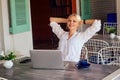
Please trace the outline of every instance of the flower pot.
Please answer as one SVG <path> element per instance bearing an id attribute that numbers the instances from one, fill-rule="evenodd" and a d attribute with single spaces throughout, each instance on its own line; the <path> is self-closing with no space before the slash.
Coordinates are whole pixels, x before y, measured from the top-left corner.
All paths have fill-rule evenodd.
<path id="1" fill-rule="evenodd" d="M 13 67 L 13 63 L 12 60 L 8 60 L 4 62 L 3 65 L 6 69 L 9 69 Z"/>
<path id="2" fill-rule="evenodd" d="M 114 39 L 116 35 L 114 34 L 116 33 L 111 33 L 110 36 L 111 39 Z"/>

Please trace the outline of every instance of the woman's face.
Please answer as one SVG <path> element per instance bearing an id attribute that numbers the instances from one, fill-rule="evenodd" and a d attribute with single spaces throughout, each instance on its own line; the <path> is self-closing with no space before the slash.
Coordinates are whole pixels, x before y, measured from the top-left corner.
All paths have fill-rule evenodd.
<path id="1" fill-rule="evenodd" d="M 79 20 L 74 16 L 70 16 L 69 18 L 68 16 L 67 26 L 69 30 L 77 30 L 79 26 Z"/>

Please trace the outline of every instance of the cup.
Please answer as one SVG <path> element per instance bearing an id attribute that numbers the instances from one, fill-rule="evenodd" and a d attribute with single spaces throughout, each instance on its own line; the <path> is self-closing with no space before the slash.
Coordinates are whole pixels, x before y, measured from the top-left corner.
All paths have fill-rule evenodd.
<path id="1" fill-rule="evenodd" d="M 76 65 L 78 69 L 83 68 L 87 68 L 91 65 L 86 61 L 88 60 L 80 60 L 77 65 Z"/>

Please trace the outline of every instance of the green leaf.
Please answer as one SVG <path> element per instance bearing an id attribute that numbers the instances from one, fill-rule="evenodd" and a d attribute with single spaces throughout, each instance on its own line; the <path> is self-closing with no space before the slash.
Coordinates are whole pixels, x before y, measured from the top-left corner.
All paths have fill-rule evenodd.
<path id="1" fill-rule="evenodd" d="M 4 56 L 0 56 L 0 60 L 12 60 L 16 58 L 16 54 L 15 56 L 14 52 L 10 52 L 10 54 Z"/>

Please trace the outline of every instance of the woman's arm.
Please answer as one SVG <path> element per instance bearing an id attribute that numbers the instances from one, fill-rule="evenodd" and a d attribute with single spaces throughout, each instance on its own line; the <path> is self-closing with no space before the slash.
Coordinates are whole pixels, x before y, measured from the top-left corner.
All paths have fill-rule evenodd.
<path id="1" fill-rule="evenodd" d="M 59 24 L 55 21 L 51 21 L 49 25 L 51 26 L 52 30 L 52 32 L 56 34 L 56 36 L 60 39 L 62 35 L 63 35 L 65 31 L 61 28 L 60 24 Z"/>
<path id="2" fill-rule="evenodd" d="M 60 18 L 54 17 L 50 17 L 50 22 L 54 22 L 61 23 L 67 23 L 67 19 L 65 18 Z"/>
<path id="3" fill-rule="evenodd" d="M 92 23 L 96 20 L 94 19 L 89 19 L 87 20 L 83 20 L 83 24 L 94 24 Z"/>
<path id="4" fill-rule="evenodd" d="M 67 19 L 65 18 L 52 17 L 50 17 L 50 22 L 65 23 L 67 23 Z M 96 20 L 94 19 L 90 19 L 86 20 L 81 20 L 80 23 L 83 24 L 94 24 L 92 23 Z"/>
<path id="5" fill-rule="evenodd" d="M 94 36 L 95 33 L 99 31 L 100 31 L 101 27 L 101 20 L 95 20 L 91 26 L 87 28 L 83 33 L 82 31 L 82 34 L 84 41 L 85 42 L 93 36 Z"/>

